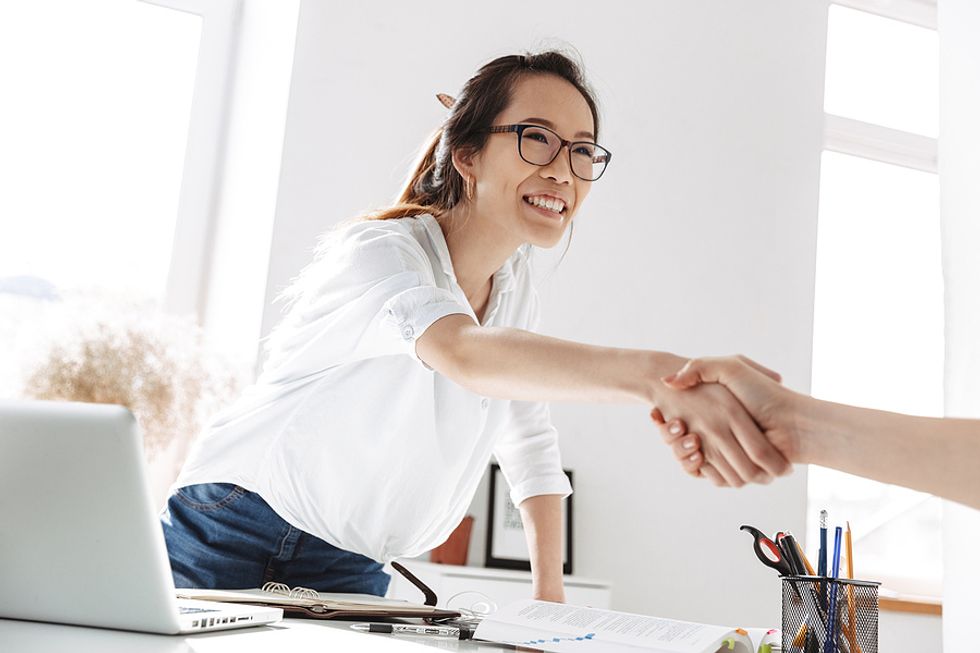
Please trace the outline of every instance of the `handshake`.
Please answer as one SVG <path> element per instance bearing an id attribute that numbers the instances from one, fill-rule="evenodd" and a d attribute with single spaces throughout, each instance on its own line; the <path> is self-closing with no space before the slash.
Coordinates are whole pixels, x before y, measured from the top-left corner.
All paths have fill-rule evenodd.
<path id="1" fill-rule="evenodd" d="M 742 356 L 689 360 L 681 369 L 654 384 L 652 419 L 659 424 L 665 440 L 687 473 L 709 479 L 717 485 L 739 487 L 749 482 L 766 483 L 791 471 L 793 462 L 817 464 L 883 482 L 901 485 L 980 508 L 980 487 L 975 468 L 980 459 L 980 420 L 913 416 L 828 402 L 793 392 L 781 385 L 779 375 Z"/>
<path id="2" fill-rule="evenodd" d="M 793 405 L 803 398 L 782 386 L 778 374 L 743 356 L 724 358 L 692 359 L 675 373 L 662 379 L 663 388 L 656 395 L 651 417 L 660 427 L 664 439 L 685 471 L 696 477 L 706 477 L 718 486 L 740 487 L 748 483 L 767 483 L 792 471 L 792 463 L 802 462 L 803 445 L 796 424 L 797 411 Z"/>

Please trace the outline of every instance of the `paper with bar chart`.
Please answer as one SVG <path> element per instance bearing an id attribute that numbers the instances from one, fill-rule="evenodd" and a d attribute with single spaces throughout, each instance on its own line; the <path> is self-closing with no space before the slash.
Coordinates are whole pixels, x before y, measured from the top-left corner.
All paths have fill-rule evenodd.
<path id="1" fill-rule="evenodd" d="M 733 628 L 680 621 L 615 611 L 530 600 L 523 600 L 506 605 L 494 614 L 484 619 L 476 631 L 474 639 L 496 642 L 560 653 L 567 651 L 600 651 L 607 653 L 716 653 L 722 649 L 736 653 L 750 653 L 754 650 L 751 641 L 745 632 Z"/>

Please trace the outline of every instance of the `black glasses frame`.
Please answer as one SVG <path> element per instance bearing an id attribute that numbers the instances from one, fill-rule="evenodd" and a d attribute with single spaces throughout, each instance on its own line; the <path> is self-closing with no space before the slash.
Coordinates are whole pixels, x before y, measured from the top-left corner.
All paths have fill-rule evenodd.
<path id="1" fill-rule="evenodd" d="M 573 141 L 565 140 L 553 130 L 541 125 L 525 123 L 505 125 L 490 126 L 489 133 L 507 133 L 516 132 L 518 136 L 518 148 L 519 156 L 526 162 L 532 165 L 543 166 L 549 165 L 556 159 L 563 148 L 567 147 L 569 162 L 569 169 L 573 175 L 585 181 L 594 182 L 602 176 L 608 167 L 612 154 L 608 149 L 591 141 Z M 537 163 L 529 161 L 524 155 L 522 150 L 523 132 L 528 128 L 542 129 L 552 134 L 559 140 L 560 145 L 551 159 L 545 163 Z M 604 165 L 601 172 L 594 178 L 586 178 L 576 173 L 572 161 L 572 153 L 573 145 L 584 144 L 601 149 L 604 154 L 593 156 L 593 164 L 602 162 Z"/>

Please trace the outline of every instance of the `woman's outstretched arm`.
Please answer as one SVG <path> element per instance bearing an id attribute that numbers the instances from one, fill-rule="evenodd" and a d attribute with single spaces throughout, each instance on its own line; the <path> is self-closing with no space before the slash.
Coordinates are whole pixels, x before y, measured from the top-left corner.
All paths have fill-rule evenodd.
<path id="1" fill-rule="evenodd" d="M 693 425 L 704 437 L 705 454 L 728 484 L 738 487 L 749 481 L 763 482 L 788 472 L 790 467 L 786 459 L 764 436 L 739 402 L 723 387 L 709 386 L 691 391 L 675 390 L 664 385 L 659 378 L 679 367 L 683 359 L 669 353 L 595 346 L 553 338 L 518 329 L 480 326 L 464 315 L 449 315 L 432 324 L 416 341 L 416 354 L 429 366 L 475 393 L 506 399 L 537 401 L 634 402 L 657 407 L 667 416 L 690 415 Z"/>

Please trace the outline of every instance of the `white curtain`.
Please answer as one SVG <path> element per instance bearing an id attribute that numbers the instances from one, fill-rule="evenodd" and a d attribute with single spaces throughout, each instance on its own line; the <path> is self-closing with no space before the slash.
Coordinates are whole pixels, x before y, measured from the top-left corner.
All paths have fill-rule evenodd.
<path id="1" fill-rule="evenodd" d="M 945 407 L 947 416 L 980 418 L 980 37 L 980 2 L 976 0 L 940 0 L 938 4 L 938 23 L 940 42 L 940 120 L 939 161 L 945 290 L 946 336 Z M 980 512 L 948 501 L 944 508 L 944 551 L 943 629 L 944 651 L 957 653 L 977 649 L 976 627 L 980 614 Z"/>

